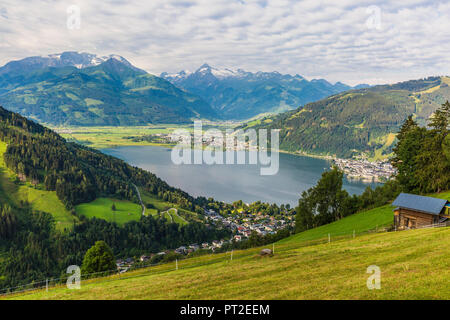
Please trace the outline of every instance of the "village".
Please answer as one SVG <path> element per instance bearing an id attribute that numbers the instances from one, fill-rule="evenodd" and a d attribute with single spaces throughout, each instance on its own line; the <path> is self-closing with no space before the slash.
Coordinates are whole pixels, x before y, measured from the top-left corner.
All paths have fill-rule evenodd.
<path id="1" fill-rule="evenodd" d="M 396 172 L 388 160 L 372 162 L 364 159 L 341 159 L 337 158 L 333 160 L 333 165 L 335 165 L 346 174 L 348 178 L 353 179 L 359 179 L 363 181 L 372 182 L 384 182 L 390 179 Z"/>
<path id="2" fill-rule="evenodd" d="M 194 147 L 201 145 L 204 148 L 209 148 L 226 150 L 231 151 L 257 151 L 258 149 L 256 138 L 256 134 L 253 140 L 249 138 L 247 139 L 242 135 L 239 139 L 238 136 L 239 130 L 230 135 L 230 141 L 227 141 L 227 137 L 219 134 L 215 131 L 204 131 L 201 135 L 197 135 L 191 134 L 190 138 Z M 165 134 L 161 133 L 159 134 L 155 134 L 154 136 L 167 143 L 178 143 L 182 141 L 182 138 L 178 136 L 173 136 L 170 134 Z"/>
<path id="3" fill-rule="evenodd" d="M 139 258 L 139 262 L 143 263 L 150 262 L 154 256 L 164 257 L 164 256 L 172 253 L 185 256 L 193 253 L 199 250 L 204 250 L 213 253 L 219 251 L 223 246 L 246 240 L 254 233 L 260 236 L 264 236 L 269 234 L 273 234 L 282 229 L 295 226 L 295 215 L 286 215 L 281 219 L 277 219 L 273 216 L 265 214 L 255 214 L 247 212 L 240 212 L 239 215 L 230 215 L 224 216 L 211 209 L 204 209 L 206 223 L 213 225 L 218 228 L 228 228 L 232 233 L 232 237 L 229 239 L 214 240 L 210 242 L 204 242 L 200 244 L 187 244 L 171 250 L 166 250 L 155 254 L 143 255 Z M 116 266 L 121 273 L 126 272 L 131 269 L 136 262 L 133 258 L 116 259 Z"/>

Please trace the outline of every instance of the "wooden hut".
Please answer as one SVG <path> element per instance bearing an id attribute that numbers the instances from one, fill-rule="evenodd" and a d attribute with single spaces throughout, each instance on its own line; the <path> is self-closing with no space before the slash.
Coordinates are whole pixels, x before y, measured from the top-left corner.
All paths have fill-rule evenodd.
<path id="1" fill-rule="evenodd" d="M 450 203 L 448 200 L 410 194 L 402 193 L 394 200 L 393 205 L 397 207 L 394 211 L 394 224 L 397 230 L 406 229 L 410 229 L 446 223 L 450 224 Z"/>

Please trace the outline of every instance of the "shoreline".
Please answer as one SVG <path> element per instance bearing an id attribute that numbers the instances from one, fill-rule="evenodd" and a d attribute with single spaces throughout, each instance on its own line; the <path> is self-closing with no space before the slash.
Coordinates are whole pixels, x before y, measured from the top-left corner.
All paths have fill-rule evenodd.
<path id="1" fill-rule="evenodd" d="M 366 184 L 379 183 L 384 184 L 388 179 L 384 179 L 377 176 L 354 175 L 350 172 L 341 169 L 344 173 L 345 178 L 349 181 L 356 181 L 361 182 Z M 283 150 L 278 150 L 279 153 L 287 154 L 295 156 L 325 160 L 330 163 L 330 168 L 332 168 L 333 164 L 336 165 L 336 161 L 342 160 L 342 159 L 330 156 L 326 156 L 322 155 L 294 152 Z M 113 149 L 121 147 L 144 146 L 149 146 L 160 147 L 168 149 L 173 149 L 175 146 L 175 144 L 164 144 L 146 143 L 141 144 L 134 144 L 118 145 L 110 146 L 106 147 L 96 148 L 97 150 L 108 149 Z M 376 165 L 376 162 L 372 162 L 372 164 Z M 233 151 L 239 151 L 238 149 Z M 344 160 L 349 160 L 348 158 Z"/>

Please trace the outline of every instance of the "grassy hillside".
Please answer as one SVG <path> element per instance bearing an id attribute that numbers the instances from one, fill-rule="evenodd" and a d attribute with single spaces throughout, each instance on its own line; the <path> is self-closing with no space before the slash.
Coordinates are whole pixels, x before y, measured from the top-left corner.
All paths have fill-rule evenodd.
<path id="1" fill-rule="evenodd" d="M 281 243 L 285 243 L 309 240 L 314 240 L 328 237 L 328 233 L 332 237 L 349 236 L 353 235 L 354 230 L 356 235 L 378 228 L 380 228 L 391 225 L 393 222 L 393 208 L 390 204 L 385 206 L 362 212 L 346 217 L 338 221 L 312 229 L 296 234 L 289 238 L 281 240 Z"/>
<path id="2" fill-rule="evenodd" d="M 83 282 L 81 290 L 69 290 L 62 287 L 25 294 L 5 297 L 11 299 L 449 299 L 450 292 L 448 287 L 450 256 L 446 249 L 450 244 L 450 228 L 440 228 L 386 233 L 377 233 L 334 242 L 304 247 L 299 239 L 292 239 L 288 243 L 275 245 L 275 256 L 262 258 L 258 256 L 260 248 L 234 252 L 232 262 L 228 254 L 206 256 L 179 261 L 179 270 L 174 270 L 174 263 L 128 273 L 120 279 L 116 276 Z M 377 265 L 381 270 L 381 290 L 368 290 L 366 285 L 369 275 L 366 271 L 369 265 Z"/>
<path id="3" fill-rule="evenodd" d="M 34 210 L 50 213 L 54 217 L 56 224 L 56 228 L 60 230 L 72 228 L 74 220 L 79 220 L 69 212 L 58 198 L 55 191 L 46 191 L 41 185 L 33 186 L 29 183 L 17 182 L 13 182 L 15 179 L 15 174 L 5 167 L 3 156 L 6 150 L 6 143 L 0 141 L 0 203 L 7 203 L 19 206 L 21 201 L 28 202 Z"/>
<path id="4" fill-rule="evenodd" d="M 4 162 L 3 154 L 4 154 L 6 150 L 7 144 L 1 141 L 0 142 L 0 203 L 10 203 L 14 201 L 12 196 L 17 190 L 17 186 L 10 179 L 12 173 L 6 166 Z"/>
<path id="5" fill-rule="evenodd" d="M 281 240 L 280 243 L 291 243 L 301 241 L 307 241 L 327 238 L 330 234 L 331 239 L 343 237 L 352 237 L 354 231 L 356 236 L 357 235 L 373 231 L 381 230 L 393 224 L 393 206 L 389 204 L 383 206 L 351 215 L 333 223 L 328 224 L 296 234 L 286 239 Z M 431 197 L 450 200 L 450 191 L 433 194 L 428 194 Z"/>
<path id="6" fill-rule="evenodd" d="M 272 123 L 250 123 L 246 127 L 280 129 L 280 149 L 287 151 L 326 155 L 336 155 L 340 157 L 349 157 L 355 154 L 364 153 L 374 159 L 385 158 L 390 154 L 395 143 L 394 135 L 409 115 L 413 115 L 415 120 L 421 125 L 425 125 L 433 112 L 450 98 L 450 77 L 431 77 L 426 79 L 415 80 L 389 85 L 383 85 L 362 89 L 347 91 L 316 102 L 310 103 L 296 110 L 271 118 Z"/>

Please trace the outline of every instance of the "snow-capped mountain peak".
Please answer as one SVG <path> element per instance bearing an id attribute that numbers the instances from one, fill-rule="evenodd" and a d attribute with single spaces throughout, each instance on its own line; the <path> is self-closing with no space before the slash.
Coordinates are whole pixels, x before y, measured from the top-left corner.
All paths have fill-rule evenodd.
<path id="1" fill-rule="evenodd" d="M 26 70 L 31 71 L 37 68 L 48 67 L 61 67 L 72 66 L 81 69 L 98 65 L 112 59 L 116 60 L 130 67 L 134 68 L 124 57 L 114 54 L 103 56 L 98 56 L 95 54 L 74 52 L 72 51 L 59 53 L 46 55 L 47 56 L 38 56 L 28 57 L 21 60 L 13 61 L 9 62 L 2 68 L 4 73 L 12 68 L 19 70 Z"/>
<path id="2" fill-rule="evenodd" d="M 205 63 L 198 69 L 197 69 L 196 73 L 202 74 L 204 75 L 209 73 L 215 76 L 216 78 L 221 79 L 229 77 L 233 77 L 237 75 L 237 72 L 233 70 L 227 68 L 221 69 L 213 67 L 212 67 L 206 63 Z"/>

